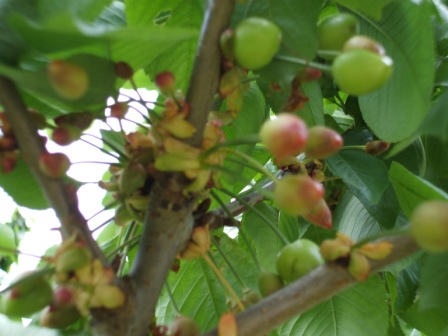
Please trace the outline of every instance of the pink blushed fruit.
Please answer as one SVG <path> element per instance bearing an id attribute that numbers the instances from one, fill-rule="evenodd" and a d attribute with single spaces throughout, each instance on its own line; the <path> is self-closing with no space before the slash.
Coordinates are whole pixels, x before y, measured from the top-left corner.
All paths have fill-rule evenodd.
<path id="1" fill-rule="evenodd" d="M 292 114 L 282 113 L 277 118 L 266 121 L 263 125 L 260 131 L 260 135 L 261 141 L 273 155 L 280 157 L 290 155 L 296 155 L 304 151 L 307 142 L 308 134 L 308 130 L 306 125 L 302 119 Z"/>
<path id="2" fill-rule="evenodd" d="M 159 89 L 160 89 L 163 94 L 168 95 L 173 93 L 175 89 L 175 79 L 174 75 L 170 72 L 169 71 L 165 71 L 160 73 L 156 75 L 155 82 L 155 83 Z"/>
<path id="3" fill-rule="evenodd" d="M 322 126 L 314 126 L 308 130 L 308 140 L 305 151 L 308 157 L 312 157 L 318 159 L 322 159 L 330 156 L 334 154 L 339 151 L 343 144 L 343 140 L 340 134 L 336 132 L 329 128 Z"/>

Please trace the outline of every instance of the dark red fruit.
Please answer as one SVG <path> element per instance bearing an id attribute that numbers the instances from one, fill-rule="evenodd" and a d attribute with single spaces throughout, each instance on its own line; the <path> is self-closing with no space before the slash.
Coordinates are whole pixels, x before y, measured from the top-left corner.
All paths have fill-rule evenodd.
<path id="1" fill-rule="evenodd" d="M 174 93 L 175 87 L 175 79 L 174 75 L 170 72 L 169 73 L 168 71 L 157 74 L 155 79 L 155 83 L 164 95 L 169 95 Z"/>
<path id="2" fill-rule="evenodd" d="M 383 141 L 378 140 L 376 141 L 371 141 L 367 143 L 365 147 L 365 151 L 369 154 L 374 155 L 380 155 L 387 151 L 389 149 L 390 145 L 390 143 Z"/>
<path id="3" fill-rule="evenodd" d="M 50 177 L 55 178 L 59 178 L 64 176 L 70 167 L 71 164 L 69 158 L 65 154 L 61 153 L 51 153 L 45 152 L 40 155 L 38 163 L 41 172 Z"/>
<path id="4" fill-rule="evenodd" d="M 114 118 L 123 119 L 128 111 L 129 109 L 128 104 L 124 102 L 118 102 L 110 106 L 110 116 Z"/>
<path id="5" fill-rule="evenodd" d="M 61 125 L 56 127 L 53 131 L 52 136 L 52 140 L 59 145 L 64 146 L 68 145 L 77 140 L 81 137 L 82 133 L 80 129 L 78 127 L 65 124 L 67 125 Z"/>
<path id="6" fill-rule="evenodd" d="M 127 63 L 122 61 L 115 63 L 115 74 L 119 77 L 127 80 L 132 78 L 134 71 L 131 66 Z"/>

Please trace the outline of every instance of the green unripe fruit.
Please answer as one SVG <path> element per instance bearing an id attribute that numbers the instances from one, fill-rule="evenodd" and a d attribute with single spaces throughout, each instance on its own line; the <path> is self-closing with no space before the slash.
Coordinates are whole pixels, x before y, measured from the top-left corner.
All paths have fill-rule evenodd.
<path id="1" fill-rule="evenodd" d="M 359 24 L 357 18 L 351 14 L 341 13 L 341 14 L 330 16 L 321 21 L 318 25 L 317 33 L 318 33 L 319 47 L 320 51 L 335 52 L 341 51 L 346 41 L 359 32 Z M 334 56 L 321 54 L 321 57 L 329 60 L 334 59 Z"/>
<path id="2" fill-rule="evenodd" d="M 266 297 L 279 290 L 283 288 L 284 286 L 283 280 L 276 274 L 270 272 L 262 271 L 260 275 L 258 283 L 259 289 L 263 297 Z"/>
<path id="3" fill-rule="evenodd" d="M 448 251 L 448 201 L 434 200 L 432 201 L 426 201 L 415 208 L 410 218 L 410 227 L 411 233 L 419 246 L 431 252 L 444 252 Z"/>
<path id="4" fill-rule="evenodd" d="M 393 64 L 392 59 L 387 56 L 382 56 L 367 50 L 351 50 L 338 56 L 334 61 L 331 68 L 332 74 L 336 82 L 343 92 L 353 95 L 360 95 L 369 93 L 381 87 L 389 78 L 392 72 Z"/>
<path id="5" fill-rule="evenodd" d="M 66 250 L 57 257 L 56 262 L 56 268 L 57 272 L 71 272 L 79 269 L 83 267 L 89 263 L 91 259 L 91 254 L 86 248 L 82 247 L 75 247 Z"/>
<path id="6" fill-rule="evenodd" d="M 324 260 L 321 255 L 319 246 L 310 240 L 304 239 L 300 239 L 284 247 L 279 253 L 277 257 L 277 270 L 280 276 L 284 281 L 288 282 L 296 280 L 304 276 L 314 269 L 323 264 Z"/>
<path id="7" fill-rule="evenodd" d="M 253 70 L 261 68 L 267 65 L 272 59 L 279 49 L 282 36 L 279 27 L 272 22 L 263 18 L 253 17 L 244 20 L 239 23 L 235 30 L 234 45 L 234 56 L 239 65 L 248 69 Z"/>
<path id="8" fill-rule="evenodd" d="M 29 277 L 29 273 L 27 275 L 23 275 L 16 280 L 22 279 L 22 281 L 5 293 L 1 298 L 1 310 L 5 315 L 16 318 L 21 317 L 27 317 L 41 310 L 51 302 L 52 298 L 52 289 L 47 280 L 41 277 Z M 24 277 L 28 277 L 30 278 L 22 278 Z"/>
<path id="9" fill-rule="evenodd" d="M 40 325 L 50 328 L 62 329 L 67 327 L 79 320 L 81 316 L 78 310 L 74 306 L 67 308 L 63 309 L 59 309 L 49 306 L 43 313 L 40 318 Z"/>

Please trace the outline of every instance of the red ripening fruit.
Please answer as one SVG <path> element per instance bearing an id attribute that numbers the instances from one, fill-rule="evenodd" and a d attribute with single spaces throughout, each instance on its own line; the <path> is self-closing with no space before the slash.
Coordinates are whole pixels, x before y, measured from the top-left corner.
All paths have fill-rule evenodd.
<path id="1" fill-rule="evenodd" d="M 110 116 L 114 118 L 123 119 L 128 111 L 129 109 L 128 104 L 124 102 L 118 102 L 110 106 Z"/>
<path id="2" fill-rule="evenodd" d="M 165 71 L 156 75 L 155 82 L 155 83 L 164 95 L 169 95 L 173 93 L 175 89 L 175 79 L 174 75 L 170 72 L 169 71 Z"/>
<path id="3" fill-rule="evenodd" d="M 291 215 L 303 215 L 313 209 L 324 196 L 324 188 L 321 183 L 315 181 L 307 175 L 287 175 L 276 182 L 274 193 L 275 200 L 280 209 Z"/>
<path id="4" fill-rule="evenodd" d="M 432 200 L 430 201 L 426 201 L 418 205 L 411 214 L 410 221 L 410 230 L 412 235 L 419 246 L 431 252 L 444 252 L 448 251 L 448 201 L 438 200 Z"/>
<path id="5" fill-rule="evenodd" d="M 74 291 L 70 288 L 65 286 L 61 286 L 61 287 L 56 288 L 53 293 L 53 296 L 52 303 L 55 307 L 62 308 L 66 308 L 73 305 L 74 303 Z"/>
<path id="6" fill-rule="evenodd" d="M 339 151 L 343 144 L 343 140 L 340 134 L 329 128 L 322 126 L 315 126 L 308 129 L 308 140 L 305 151 L 308 157 L 312 157 L 316 159 L 322 159 L 330 156 L 334 154 Z"/>
<path id="7" fill-rule="evenodd" d="M 127 80 L 132 78 L 134 71 L 131 66 L 127 63 L 122 61 L 118 62 L 116 62 L 114 66 L 115 74 L 119 77 Z"/>
<path id="8" fill-rule="evenodd" d="M 304 215 L 303 216 L 305 219 L 314 224 L 324 228 L 330 229 L 332 226 L 332 218 L 331 211 L 328 206 L 324 199 L 321 199 L 317 204 L 317 205 Z"/>
<path id="9" fill-rule="evenodd" d="M 65 154 L 61 153 L 51 153 L 45 152 L 40 155 L 38 160 L 38 164 L 41 171 L 43 173 L 49 177 L 58 178 L 64 176 L 70 167 L 70 160 Z"/>
<path id="10" fill-rule="evenodd" d="M 273 155 L 279 157 L 291 155 L 296 155 L 304 151 L 308 136 L 308 130 L 304 121 L 300 118 L 293 114 L 285 113 L 281 113 L 274 119 L 269 120 L 264 123 L 260 131 L 260 135 L 261 141 Z"/>
<path id="11" fill-rule="evenodd" d="M 373 155 L 380 155 L 387 151 L 389 149 L 390 145 L 390 143 L 384 141 L 378 140 L 376 141 L 371 141 L 367 143 L 366 142 L 365 149 L 366 153 Z"/>
<path id="12" fill-rule="evenodd" d="M 52 136 L 52 140 L 59 145 L 64 146 L 68 145 L 77 140 L 81 137 L 82 132 L 81 131 L 78 127 L 69 125 L 68 124 L 66 125 L 61 125 L 56 127 L 53 131 Z"/>
<path id="13" fill-rule="evenodd" d="M 75 100 L 84 96 L 87 91 L 89 83 L 89 79 L 86 71 L 81 67 L 75 64 L 61 60 L 55 60 L 50 62 L 47 69 L 50 82 L 57 93 L 64 98 L 71 100 Z"/>
<path id="14" fill-rule="evenodd" d="M 65 125 L 69 125 L 78 127 L 82 131 L 87 129 L 91 124 L 94 118 L 94 114 L 93 113 L 88 111 L 83 111 L 85 112 L 75 112 L 58 116 L 58 117 L 54 118 L 54 121 L 57 126 Z"/>

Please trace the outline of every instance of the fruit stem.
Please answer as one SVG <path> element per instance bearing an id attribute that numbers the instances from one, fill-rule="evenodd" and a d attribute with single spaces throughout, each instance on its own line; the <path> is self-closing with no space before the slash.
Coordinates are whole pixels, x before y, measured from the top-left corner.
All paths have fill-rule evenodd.
<path id="1" fill-rule="evenodd" d="M 116 274 L 120 275 L 124 272 L 123 271 L 130 248 L 129 244 L 128 244 L 124 246 L 124 250 L 123 251 L 122 256 L 119 267 Z M 129 227 L 129 230 L 126 232 L 130 235 L 126 234 L 125 239 L 126 242 L 135 238 L 135 234 L 137 227 L 137 226 L 134 220 Z"/>
<path id="2" fill-rule="evenodd" d="M 180 311 L 176 302 L 175 301 L 173 294 L 169 285 L 167 281 L 165 281 L 165 285 L 168 295 L 170 301 L 176 313 L 176 314 L 180 314 Z"/>
<path id="3" fill-rule="evenodd" d="M 220 270 L 216 267 L 215 263 L 211 260 L 208 254 L 201 255 L 213 271 L 223 286 L 227 291 L 240 309 L 242 311 L 246 310 L 245 309 L 244 305 L 242 303 L 227 281 L 222 274 Z"/>
<path id="4" fill-rule="evenodd" d="M 315 62 L 309 61 L 305 59 L 290 56 L 278 55 L 274 57 L 275 59 L 284 61 L 297 64 L 302 65 L 313 68 L 318 69 L 325 72 L 331 72 L 331 68 L 330 66 Z"/>
<path id="5" fill-rule="evenodd" d="M 372 235 L 361 240 L 352 246 L 352 250 L 361 247 L 369 242 L 377 240 L 381 238 L 390 237 L 400 235 L 408 235 L 409 233 L 409 229 L 410 228 L 406 227 L 404 228 L 400 228 L 392 230 L 385 231 Z"/>
<path id="6" fill-rule="evenodd" d="M 244 200 L 244 198 L 224 188 L 220 188 L 219 190 L 229 195 L 230 196 L 235 198 L 240 202 L 246 206 L 256 214 L 264 221 L 268 224 L 278 237 L 284 244 L 284 245 L 288 245 L 290 242 L 286 238 L 279 230 L 263 213 L 253 206 Z"/>
<path id="7" fill-rule="evenodd" d="M 108 204 L 102 209 L 98 211 L 85 221 L 87 221 L 88 222 L 101 213 L 106 210 L 108 210 L 112 208 L 120 202 L 118 200 L 114 200 Z"/>
<path id="8" fill-rule="evenodd" d="M 322 57 L 323 56 L 332 57 L 336 57 L 342 53 L 339 51 L 334 51 L 322 50 L 318 50 L 317 52 L 318 56 Z"/>
<path id="9" fill-rule="evenodd" d="M 137 236 L 125 241 L 121 244 L 119 245 L 113 250 L 109 253 L 108 252 L 107 257 L 108 259 L 112 257 L 117 253 L 123 248 L 129 245 L 131 245 L 131 248 L 135 246 L 137 245 L 140 239 L 140 236 Z M 135 242 L 135 245 L 134 244 Z"/>
<path id="10" fill-rule="evenodd" d="M 96 145 L 81 137 L 79 140 L 83 141 L 88 144 L 98 149 L 105 154 L 115 158 L 115 159 L 120 160 L 120 155 L 117 155 L 113 153 L 109 152 L 103 148 Z M 89 135 L 95 138 L 99 139 L 103 141 L 103 140 L 93 135 L 89 134 L 83 134 L 85 135 Z M 105 142 L 104 143 L 108 145 L 113 149 L 115 149 L 114 148 Z M 116 152 L 120 153 L 119 151 Z"/>
<path id="11" fill-rule="evenodd" d="M 0 246 L 0 251 L 4 251 L 5 252 L 19 255 L 19 254 L 35 258 L 42 259 L 46 259 L 46 257 L 44 256 L 40 256 L 24 252 L 21 251 L 17 249 L 14 249 L 6 247 Z"/>
<path id="12" fill-rule="evenodd" d="M 245 160 L 252 165 L 252 167 L 269 178 L 274 182 L 278 181 L 277 177 L 266 169 L 258 161 L 254 159 L 250 156 L 242 152 L 237 151 L 229 148 L 226 148 L 222 150 L 240 157 Z"/>
<path id="13" fill-rule="evenodd" d="M 114 217 L 113 217 L 109 218 L 109 219 L 105 221 L 97 227 L 91 230 L 90 232 L 93 233 L 98 230 L 105 226 L 106 225 L 114 220 Z"/>
<path id="14" fill-rule="evenodd" d="M 247 82 L 255 81 L 261 77 L 257 75 L 253 75 L 255 76 L 244 78 L 246 79 L 241 80 L 241 82 L 239 83 L 243 84 Z"/>
<path id="15" fill-rule="evenodd" d="M 238 228 L 238 235 L 241 235 L 248 249 L 250 254 L 256 265 L 259 270 L 262 270 L 255 252 L 246 235 L 241 229 L 240 231 L 240 224 L 237 222 L 227 206 L 216 193 L 212 190 L 211 189 L 210 193 L 213 198 L 219 203 L 221 207 L 228 217 L 232 222 L 234 226 Z"/>
<path id="16" fill-rule="evenodd" d="M 241 278 L 236 270 L 233 265 L 222 250 L 218 243 L 213 235 L 211 235 L 211 239 L 213 243 L 216 247 L 219 253 L 223 259 L 227 264 L 229 267 L 229 268 L 234 275 L 237 280 L 243 288 L 246 288 L 247 287 L 244 282 Z"/>
<path id="17" fill-rule="evenodd" d="M 211 147 L 205 151 L 201 154 L 200 158 L 205 158 L 219 149 L 237 145 L 251 144 L 255 144 L 259 142 L 260 140 L 258 134 L 256 135 L 251 135 L 219 143 Z"/>
<path id="18" fill-rule="evenodd" d="M 366 147 L 365 145 L 352 145 L 350 146 L 344 146 L 340 149 L 342 150 L 349 149 L 353 149 L 365 151 Z"/>

